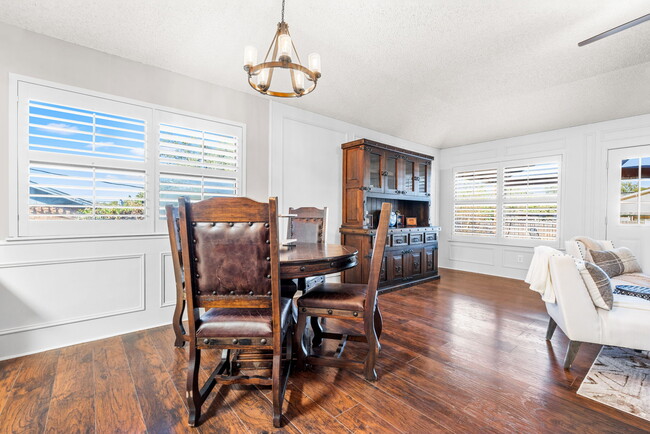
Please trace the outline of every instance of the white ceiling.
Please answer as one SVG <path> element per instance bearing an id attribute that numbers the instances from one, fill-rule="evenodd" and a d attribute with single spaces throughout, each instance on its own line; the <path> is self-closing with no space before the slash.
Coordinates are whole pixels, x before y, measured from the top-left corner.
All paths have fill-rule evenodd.
<path id="1" fill-rule="evenodd" d="M 418 0 L 326 0 L 287 0 L 285 17 L 302 60 L 315 50 L 322 56 L 323 76 L 316 91 L 303 99 L 279 101 L 433 147 L 447 147 L 496 139 L 650 112 L 650 22 L 578 49 L 577 42 L 650 12 L 650 2 L 643 0 Z M 0 0 L 0 21 L 60 39 L 250 93 L 242 66 L 243 46 L 252 44 L 263 54 L 271 40 L 280 14 L 280 0 L 137 0 L 90 1 L 86 0 Z"/>

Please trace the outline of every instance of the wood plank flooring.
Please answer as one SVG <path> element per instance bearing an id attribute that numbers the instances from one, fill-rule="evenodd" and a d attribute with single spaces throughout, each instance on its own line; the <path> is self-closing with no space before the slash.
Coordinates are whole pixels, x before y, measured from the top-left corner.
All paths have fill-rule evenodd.
<path id="1" fill-rule="evenodd" d="M 384 317 L 384 332 L 378 370 L 379 382 L 367 383 L 360 373 L 323 367 L 292 374 L 285 400 L 285 425 L 279 430 L 273 429 L 269 389 L 238 386 L 216 388 L 204 406 L 202 424 L 196 429 L 188 428 L 185 392 L 187 350 L 174 348 L 172 327 L 162 327 L 0 362 L 0 433 L 43 432 L 243 432 L 370 432 L 375 433 L 422 432 L 650 432 L 650 423 L 575 394 L 600 348 L 595 345 L 583 345 L 570 372 L 561 367 L 568 341 L 558 328 L 551 343 L 544 340 L 548 318 L 540 298 L 521 281 L 443 269 L 441 279 L 379 297 Z M 204 381 L 219 355 L 206 356 L 202 374 Z M 363 344 L 349 342 L 348 357 L 363 354 Z M 328 319 L 326 327 L 348 329 L 346 323 Z M 323 350 L 335 350 L 336 344 L 328 343 Z"/>

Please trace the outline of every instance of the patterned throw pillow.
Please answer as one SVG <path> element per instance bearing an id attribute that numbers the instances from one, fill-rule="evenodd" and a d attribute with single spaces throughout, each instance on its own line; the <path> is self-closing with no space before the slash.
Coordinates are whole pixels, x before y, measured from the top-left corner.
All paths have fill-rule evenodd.
<path id="1" fill-rule="evenodd" d="M 580 260 L 576 260 L 576 265 L 591 297 L 592 301 L 596 307 L 606 310 L 611 310 L 613 305 L 613 291 L 610 279 L 603 269 L 592 263 Z"/>
<path id="2" fill-rule="evenodd" d="M 603 269 L 610 278 L 624 274 L 642 272 L 641 268 L 631 250 L 625 247 L 622 247 L 611 250 L 604 251 L 592 250 L 590 252 L 594 263 Z"/>

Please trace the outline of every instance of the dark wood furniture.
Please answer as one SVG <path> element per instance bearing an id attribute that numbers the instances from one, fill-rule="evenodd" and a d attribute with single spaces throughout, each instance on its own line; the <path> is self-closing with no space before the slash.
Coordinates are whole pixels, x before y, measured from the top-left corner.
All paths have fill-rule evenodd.
<path id="1" fill-rule="evenodd" d="M 294 208 L 290 207 L 287 228 L 287 239 L 296 239 L 298 243 L 325 243 L 327 231 L 327 220 L 328 210 L 326 206 L 322 209 L 311 207 L 306 207 Z M 304 291 L 316 285 L 324 282 L 324 276 L 312 276 L 304 278 L 299 278 L 296 282 L 296 290 Z M 283 284 L 287 288 L 288 281 L 284 280 Z"/>
<path id="2" fill-rule="evenodd" d="M 293 246 L 282 246 L 279 251 L 280 259 L 280 275 L 282 279 L 293 279 L 311 276 L 315 276 L 331 274 L 344 271 L 357 266 L 357 251 L 354 247 L 332 244 L 325 244 L 299 243 Z"/>
<path id="3" fill-rule="evenodd" d="M 296 239 L 300 243 L 326 243 L 327 221 L 328 210 L 326 206 L 322 209 L 311 207 L 290 208 L 287 228 L 287 238 L 292 239 Z"/>
<path id="4" fill-rule="evenodd" d="M 336 273 L 349 269 L 357 265 L 357 250 L 351 247 L 331 244 L 299 243 L 293 246 L 279 246 L 280 264 L 280 276 L 282 280 L 290 282 L 294 279 L 299 279 Z M 178 208 L 171 205 L 166 206 L 168 228 L 174 269 L 179 271 L 175 273 L 176 295 L 177 300 L 173 316 L 172 323 L 175 335 L 175 347 L 181 347 L 189 339 L 183 325 L 183 315 L 186 303 L 185 288 L 182 259 L 182 250 L 180 242 L 180 235 L 178 221 Z M 282 294 L 291 293 L 291 288 L 282 285 Z"/>
<path id="5" fill-rule="evenodd" d="M 186 397 L 189 411 L 189 426 L 195 426 L 199 423 L 202 404 L 216 384 L 243 384 L 268 385 L 272 387 L 273 421 L 275 427 L 280 427 L 284 394 L 291 365 L 293 321 L 291 299 L 280 297 L 280 273 L 277 204 L 276 198 L 270 198 L 268 203 L 261 203 L 245 198 L 217 197 L 191 204 L 182 197 L 179 200 L 179 221 L 188 314 L 189 356 Z M 272 376 L 242 375 L 233 360 L 243 350 L 272 350 Z M 208 349 L 222 351 L 222 359 L 203 386 L 199 385 L 201 352 Z M 283 358 L 283 341 L 288 357 Z M 198 308 L 203 308 L 207 311 L 201 316 Z M 175 268 L 175 272 L 182 273 L 181 268 Z"/>
<path id="6" fill-rule="evenodd" d="M 381 210 L 370 270 L 368 284 L 334 283 L 323 283 L 313 288 L 298 299 L 298 320 L 294 343 L 297 347 L 297 365 L 299 370 L 304 369 L 306 363 L 310 364 L 346 368 L 363 367 L 365 378 L 370 381 L 375 381 L 377 377 L 375 366 L 380 348 L 379 340 L 382 330 L 382 318 L 377 302 L 378 286 L 391 208 L 390 203 L 383 203 Z M 351 335 L 326 332 L 316 329 L 313 344 L 318 345 L 322 339 L 336 339 L 341 340 L 333 356 L 309 354 L 308 349 L 304 347 L 303 337 L 308 317 L 336 318 L 363 321 L 364 335 Z M 342 353 L 348 340 L 368 343 L 368 353 L 363 361 L 355 360 L 341 359 Z"/>
<path id="7" fill-rule="evenodd" d="M 342 144 L 343 154 L 343 197 L 341 235 L 341 243 L 358 249 L 360 266 L 343 273 L 342 281 L 348 283 L 368 283 L 373 241 L 376 234 L 377 220 L 382 202 L 391 203 L 393 211 L 399 212 L 402 216 L 416 218 L 416 226 L 389 228 L 380 277 L 380 293 L 391 291 L 438 278 L 438 237 L 439 227 L 431 226 L 430 217 L 431 199 L 432 156 L 413 152 L 365 139 Z"/>
<path id="8" fill-rule="evenodd" d="M 184 327 L 182 318 L 186 303 L 185 285 L 182 260 L 182 248 L 180 238 L 180 232 L 178 208 L 170 204 L 165 206 L 166 212 L 167 224 L 171 250 L 171 254 L 174 270 L 176 293 L 176 303 L 173 316 L 172 324 L 175 336 L 174 346 L 178 347 L 183 347 L 185 342 L 189 339 Z"/>

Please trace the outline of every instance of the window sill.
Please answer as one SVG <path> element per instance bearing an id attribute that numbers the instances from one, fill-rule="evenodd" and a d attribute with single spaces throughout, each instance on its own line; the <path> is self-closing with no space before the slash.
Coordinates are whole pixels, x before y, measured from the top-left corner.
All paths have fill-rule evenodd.
<path id="1" fill-rule="evenodd" d="M 104 235 L 71 235 L 59 236 L 9 237 L 4 240 L 0 240 L 0 245 L 12 245 L 33 244 L 54 243 L 85 242 L 108 241 L 157 239 L 163 239 L 168 237 L 167 233 L 148 233 L 144 234 L 126 234 Z"/>
<path id="2" fill-rule="evenodd" d="M 508 247 L 529 248 L 533 248 L 539 246 L 546 246 L 561 250 L 561 244 L 560 240 L 553 241 L 531 240 L 513 240 L 495 239 L 465 238 L 457 238 L 453 237 L 448 240 L 449 243 L 466 244 L 483 244 L 487 245 Z"/>

